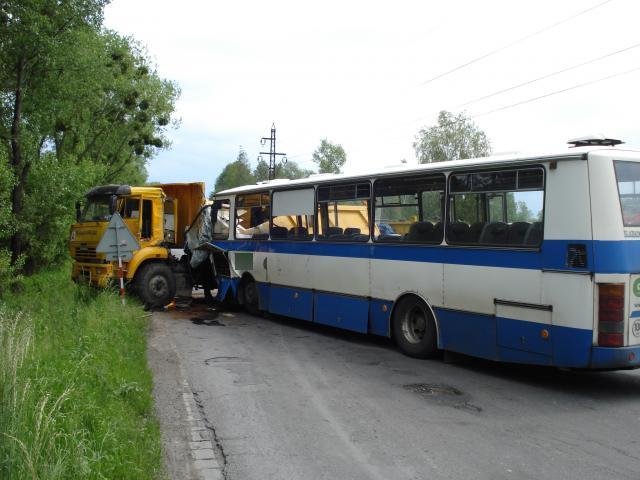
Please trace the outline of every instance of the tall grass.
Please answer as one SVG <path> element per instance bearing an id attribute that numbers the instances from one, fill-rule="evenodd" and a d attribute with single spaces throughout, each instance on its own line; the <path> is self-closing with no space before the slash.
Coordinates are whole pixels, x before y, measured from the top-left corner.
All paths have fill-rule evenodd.
<path id="1" fill-rule="evenodd" d="M 24 293 L 0 300 L 0 479 L 145 479 L 162 477 L 159 426 L 154 418 L 151 392 L 152 378 L 146 364 L 146 317 L 141 307 L 133 300 L 123 308 L 114 292 L 100 292 L 71 283 L 67 268 L 39 274 L 26 280 Z"/>

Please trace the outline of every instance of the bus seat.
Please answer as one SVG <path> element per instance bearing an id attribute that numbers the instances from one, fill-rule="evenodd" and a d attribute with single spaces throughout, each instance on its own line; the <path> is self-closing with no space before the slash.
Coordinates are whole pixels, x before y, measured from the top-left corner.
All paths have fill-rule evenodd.
<path id="1" fill-rule="evenodd" d="M 384 242 L 399 242 L 403 240 L 402 236 L 398 234 L 387 234 L 385 235 L 379 235 L 376 239 L 377 241 Z"/>
<path id="2" fill-rule="evenodd" d="M 430 236 L 429 241 L 437 242 L 441 242 L 442 240 L 444 227 L 442 222 L 437 222 L 434 226 Z"/>
<path id="3" fill-rule="evenodd" d="M 352 227 L 347 227 L 349 228 L 345 228 L 344 233 L 345 235 L 350 236 L 358 235 L 361 233 L 361 229 L 360 228 Z"/>
<path id="4" fill-rule="evenodd" d="M 330 237 L 336 235 L 342 235 L 343 233 L 343 229 L 340 227 L 329 227 L 326 229 L 326 233 L 325 235 L 326 237 Z"/>
<path id="5" fill-rule="evenodd" d="M 468 241 L 472 243 L 477 243 L 479 240 L 484 228 L 487 224 L 484 222 L 475 222 L 470 226 L 469 233 Z"/>
<path id="6" fill-rule="evenodd" d="M 543 226 L 542 222 L 535 222 L 530 225 L 527 231 L 524 238 L 524 245 L 539 245 L 542 239 L 543 230 L 542 226 Z"/>
<path id="7" fill-rule="evenodd" d="M 309 235 L 307 229 L 304 227 L 293 227 L 289 230 L 288 234 L 288 238 L 296 239 L 299 240 L 308 239 Z"/>
<path id="8" fill-rule="evenodd" d="M 251 239 L 256 240 L 266 240 L 269 238 L 269 234 L 267 233 L 259 233 L 252 235 Z"/>
<path id="9" fill-rule="evenodd" d="M 449 240 L 455 243 L 463 243 L 468 241 L 469 233 L 469 226 L 464 222 L 455 222 L 450 225 L 447 233 Z"/>
<path id="10" fill-rule="evenodd" d="M 529 222 L 513 222 L 509 227 L 507 235 L 507 244 L 512 245 L 520 245 L 524 244 L 524 240 L 527 232 L 530 226 Z"/>
<path id="11" fill-rule="evenodd" d="M 360 234 L 350 235 L 352 236 L 348 237 L 348 240 L 352 241 L 361 242 L 365 242 L 369 240 L 369 236 L 368 234 L 364 234 L 358 233 Z"/>
<path id="12" fill-rule="evenodd" d="M 506 244 L 508 228 L 507 224 L 503 222 L 491 222 L 485 226 L 479 239 L 479 243 L 484 245 L 488 244 L 495 245 L 502 245 Z"/>
<path id="13" fill-rule="evenodd" d="M 407 234 L 404 238 L 405 241 L 411 241 L 424 242 L 429 241 L 431 235 L 433 231 L 433 225 L 427 221 L 421 222 L 416 222 L 411 225 Z"/>
<path id="14" fill-rule="evenodd" d="M 282 227 L 274 225 L 273 225 L 271 229 L 271 238 L 274 239 L 283 239 L 287 238 L 288 231 L 286 227 Z"/>

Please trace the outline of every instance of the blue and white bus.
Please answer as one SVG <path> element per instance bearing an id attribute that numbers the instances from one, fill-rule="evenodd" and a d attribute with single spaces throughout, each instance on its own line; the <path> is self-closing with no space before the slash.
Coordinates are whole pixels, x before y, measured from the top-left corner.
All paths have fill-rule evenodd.
<path id="1" fill-rule="evenodd" d="M 274 181 L 217 192 L 211 216 L 227 220 L 215 221 L 211 256 L 219 286 L 218 299 L 233 298 L 252 312 L 262 311 L 363 333 L 392 337 L 403 352 L 414 357 L 430 357 L 443 350 L 499 361 L 573 368 L 610 369 L 640 367 L 640 152 L 622 149 L 615 140 L 585 138 L 575 142 L 576 147 L 554 155 L 494 157 L 402 167 L 364 175 L 320 175 L 296 181 Z"/>

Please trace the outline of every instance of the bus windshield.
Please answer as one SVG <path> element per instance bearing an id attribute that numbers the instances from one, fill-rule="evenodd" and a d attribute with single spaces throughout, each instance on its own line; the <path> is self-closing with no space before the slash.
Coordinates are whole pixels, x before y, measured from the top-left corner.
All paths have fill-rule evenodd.
<path id="1" fill-rule="evenodd" d="M 640 163 L 627 161 L 614 161 L 615 170 L 619 197 L 624 225 L 628 227 L 636 227 L 640 226 Z"/>

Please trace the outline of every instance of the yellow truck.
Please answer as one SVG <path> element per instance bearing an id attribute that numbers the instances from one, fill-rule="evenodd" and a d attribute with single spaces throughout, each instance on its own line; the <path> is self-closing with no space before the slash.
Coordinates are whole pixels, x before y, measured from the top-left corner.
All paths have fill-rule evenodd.
<path id="1" fill-rule="evenodd" d="M 117 279 L 118 269 L 117 262 L 107 262 L 104 254 L 96 253 L 96 247 L 104 233 L 114 212 L 118 212 L 133 235 L 139 241 L 140 249 L 135 251 L 131 260 L 124 264 L 124 277 L 128 286 L 150 307 L 166 306 L 174 297 L 177 289 L 183 288 L 191 291 L 193 276 L 184 253 L 185 234 L 190 222 L 197 216 L 206 202 L 204 182 L 178 183 L 139 187 L 124 185 L 106 185 L 93 188 L 86 195 L 84 205 L 76 204 L 77 222 L 71 226 L 69 246 L 73 260 L 72 277 L 75 281 L 84 280 L 95 286 L 103 287 Z M 212 273 L 204 276 L 214 278 Z"/>

